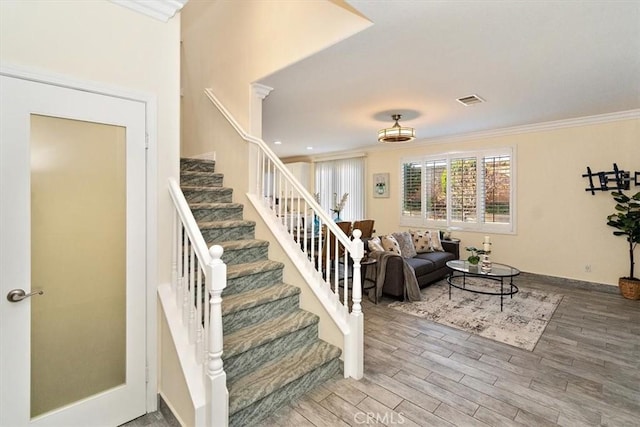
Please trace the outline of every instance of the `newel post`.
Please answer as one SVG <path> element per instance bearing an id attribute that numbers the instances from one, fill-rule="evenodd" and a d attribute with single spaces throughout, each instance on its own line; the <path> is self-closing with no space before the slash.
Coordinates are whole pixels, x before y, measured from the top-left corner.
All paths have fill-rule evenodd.
<path id="1" fill-rule="evenodd" d="M 228 391 L 226 385 L 226 374 L 224 370 L 222 361 L 223 347 L 222 310 L 221 306 L 222 300 L 221 294 L 227 283 L 227 267 L 221 259 L 223 248 L 218 245 L 213 245 L 209 251 L 212 257 L 211 262 L 206 266 L 208 278 L 207 282 L 210 298 L 209 334 L 207 354 L 207 362 L 205 367 L 207 402 L 207 414 L 208 426 L 223 427 L 228 426 Z"/>
<path id="2" fill-rule="evenodd" d="M 348 353 L 345 358 L 345 371 L 348 371 L 348 375 L 356 379 L 361 379 L 363 376 L 364 354 L 364 334 L 363 327 L 364 321 L 361 304 L 362 299 L 361 272 L 361 260 L 364 255 L 364 244 L 360 238 L 362 234 L 361 230 L 357 229 L 353 231 L 353 239 L 351 247 L 351 256 L 353 260 L 352 303 L 351 311 L 349 317 L 350 330 L 349 337 L 349 343 L 347 349 Z"/>

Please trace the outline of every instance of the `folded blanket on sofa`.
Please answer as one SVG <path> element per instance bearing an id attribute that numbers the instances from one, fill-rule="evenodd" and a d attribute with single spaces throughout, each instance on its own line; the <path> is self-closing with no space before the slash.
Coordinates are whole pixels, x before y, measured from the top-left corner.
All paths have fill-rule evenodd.
<path id="1" fill-rule="evenodd" d="M 385 280 L 386 268 L 387 260 L 391 257 L 399 257 L 395 253 L 379 251 L 371 251 L 368 256 L 377 260 L 377 269 L 369 268 L 366 272 L 366 278 L 376 283 L 376 287 L 370 290 L 369 300 L 379 300 L 382 295 L 382 290 Z M 402 258 L 403 264 L 404 286 L 404 300 L 411 302 L 421 300 L 421 295 L 417 280 L 413 268 Z M 371 292 L 376 292 L 376 299 L 371 298 Z"/>

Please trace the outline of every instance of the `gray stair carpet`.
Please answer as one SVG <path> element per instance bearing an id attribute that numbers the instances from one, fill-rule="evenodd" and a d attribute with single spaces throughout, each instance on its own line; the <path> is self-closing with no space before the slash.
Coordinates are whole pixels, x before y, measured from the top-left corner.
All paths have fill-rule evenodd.
<path id="1" fill-rule="evenodd" d="M 222 260 L 227 264 L 228 286 L 223 292 L 222 312 L 223 316 L 224 344 L 223 359 L 229 393 L 229 426 L 252 426 L 284 405 L 301 396 L 314 387 L 342 371 L 341 350 L 318 339 L 318 317 L 299 308 L 300 288 L 283 282 L 283 264 L 268 259 L 268 242 L 255 239 L 255 222 L 243 220 L 243 206 L 232 201 L 233 190 L 223 186 L 223 176 L 215 171 L 215 161 L 183 158 L 181 162 L 181 187 L 208 246 L 219 243 L 224 249 Z"/>

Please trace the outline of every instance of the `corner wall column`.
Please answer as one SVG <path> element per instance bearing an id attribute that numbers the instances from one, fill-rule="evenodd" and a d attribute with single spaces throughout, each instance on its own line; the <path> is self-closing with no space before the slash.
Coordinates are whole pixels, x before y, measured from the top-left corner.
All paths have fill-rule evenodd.
<path id="1" fill-rule="evenodd" d="M 254 82 L 251 86 L 250 113 L 250 127 L 249 131 L 250 135 L 262 139 L 262 113 L 263 101 L 274 88 L 263 85 Z M 257 188 L 259 181 L 256 175 L 259 169 L 258 164 L 258 157 L 259 149 L 253 144 L 249 144 L 249 177 L 248 182 L 249 188 L 247 189 L 249 193 L 259 195 L 261 189 Z"/>

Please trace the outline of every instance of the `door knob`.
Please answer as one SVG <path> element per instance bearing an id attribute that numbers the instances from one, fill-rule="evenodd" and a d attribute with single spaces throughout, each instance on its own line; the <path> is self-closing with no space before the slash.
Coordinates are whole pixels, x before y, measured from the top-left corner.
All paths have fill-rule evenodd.
<path id="1" fill-rule="evenodd" d="M 12 289 L 7 295 L 7 301 L 15 303 L 34 295 L 41 295 L 45 292 L 42 290 L 36 290 L 27 294 L 23 289 Z"/>

